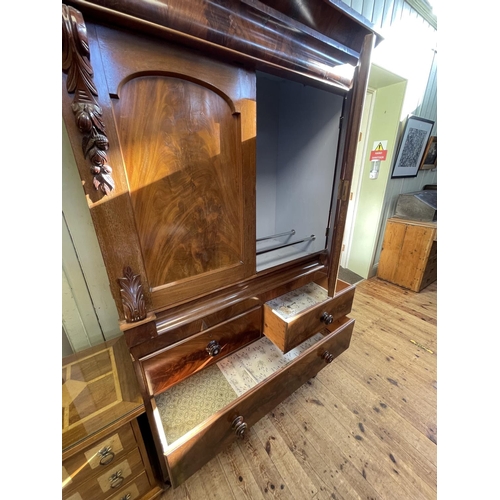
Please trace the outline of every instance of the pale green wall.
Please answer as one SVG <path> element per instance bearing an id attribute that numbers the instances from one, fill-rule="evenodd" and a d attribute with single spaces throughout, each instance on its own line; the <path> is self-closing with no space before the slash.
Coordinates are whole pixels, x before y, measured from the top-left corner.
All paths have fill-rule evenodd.
<path id="1" fill-rule="evenodd" d="M 377 88 L 383 75 L 378 67 L 372 67 L 369 86 L 375 90 L 375 99 L 371 123 L 367 144 L 369 145 L 363 164 L 360 180 L 360 189 L 348 264 L 348 268 L 364 278 L 370 277 L 384 203 L 385 192 L 390 173 L 395 147 L 403 102 L 404 100 L 407 81 L 403 80 L 397 83 Z M 370 163 L 369 159 L 371 147 L 375 141 L 381 141 L 387 139 L 387 159 L 381 163 L 378 179 L 369 179 Z"/>
<path id="2" fill-rule="evenodd" d="M 76 352 L 120 335 L 118 312 L 112 296 L 106 270 L 74 157 L 67 131 L 63 121 L 62 126 L 62 271 L 62 316 L 63 330 L 73 351 Z"/>

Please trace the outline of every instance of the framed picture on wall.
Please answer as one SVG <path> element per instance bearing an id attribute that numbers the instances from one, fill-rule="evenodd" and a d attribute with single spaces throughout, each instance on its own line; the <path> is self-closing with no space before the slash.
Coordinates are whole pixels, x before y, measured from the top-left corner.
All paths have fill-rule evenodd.
<path id="1" fill-rule="evenodd" d="M 391 177 L 393 178 L 416 177 L 424 155 L 434 123 L 434 121 L 414 116 L 410 116 L 407 120 L 394 165 Z"/>
<path id="2" fill-rule="evenodd" d="M 432 169 L 437 167 L 437 136 L 430 136 L 420 167 L 421 170 Z"/>

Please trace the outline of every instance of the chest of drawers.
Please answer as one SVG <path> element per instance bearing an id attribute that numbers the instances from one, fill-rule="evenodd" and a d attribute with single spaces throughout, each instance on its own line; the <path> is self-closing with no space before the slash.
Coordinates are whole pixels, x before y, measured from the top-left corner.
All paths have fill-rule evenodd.
<path id="1" fill-rule="evenodd" d="M 235 307 L 228 307 L 198 318 L 186 316 L 181 307 L 176 315 L 158 317 L 164 329 L 160 337 L 131 348 L 135 354 L 140 376 L 144 382 L 146 407 L 164 477 L 175 488 L 234 440 L 245 437 L 246 430 L 332 361 L 349 347 L 355 321 L 345 316 L 350 312 L 355 288 L 338 280 L 334 297 L 327 297 L 321 272 L 306 273 L 301 277 L 268 289 L 269 283 L 262 283 L 262 291 L 257 288 L 243 291 L 252 295 L 251 299 L 238 301 L 239 308 L 248 308 L 235 314 Z M 199 303 L 200 312 L 211 309 L 209 301 Z M 159 349 L 160 340 L 167 343 L 169 338 L 178 340 Z M 139 355 L 149 346 L 150 353 Z M 192 334 L 192 329 L 201 329 L 200 333 Z"/>
<path id="2" fill-rule="evenodd" d="M 158 496 L 161 490 L 156 481 L 146 447 L 142 432 L 145 409 L 141 398 L 124 338 L 121 337 L 63 359 L 62 374 L 62 500 L 149 500 Z"/>

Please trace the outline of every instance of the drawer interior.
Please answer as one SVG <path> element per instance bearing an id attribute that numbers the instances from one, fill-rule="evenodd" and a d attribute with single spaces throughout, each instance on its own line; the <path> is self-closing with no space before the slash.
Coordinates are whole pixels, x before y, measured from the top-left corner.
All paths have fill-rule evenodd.
<path id="1" fill-rule="evenodd" d="M 292 321 L 295 317 L 311 308 L 323 303 L 329 298 L 327 290 L 316 282 L 311 282 L 303 286 L 273 299 L 265 303 L 264 307 L 268 308 L 282 320 L 286 323 Z"/>
<path id="2" fill-rule="evenodd" d="M 169 450 L 177 447 L 212 416 L 260 384 L 264 384 L 269 377 L 284 369 L 294 360 L 310 349 L 336 329 L 340 328 L 350 320 L 345 316 L 326 329 L 320 331 L 292 350 L 285 354 L 266 337 L 262 338 L 235 352 L 218 362 L 154 397 L 156 422 L 163 447 L 164 453 L 168 454 Z"/>
<path id="3" fill-rule="evenodd" d="M 326 278 L 321 278 L 291 289 L 266 301 L 263 306 L 263 334 L 269 338 L 276 346 L 286 353 L 306 340 L 311 334 L 338 319 L 348 314 L 351 310 L 354 293 L 354 287 L 342 282 L 338 282 L 333 297 L 329 296 L 327 288 Z"/>
<path id="4" fill-rule="evenodd" d="M 262 308 L 258 307 L 217 325 L 178 343 L 156 352 L 141 359 L 141 365 L 146 386 L 150 395 L 157 395 L 199 372 L 205 370 L 228 354 L 243 347 L 261 336 Z M 213 343 L 217 347 L 216 354 L 210 355 L 209 348 Z"/>

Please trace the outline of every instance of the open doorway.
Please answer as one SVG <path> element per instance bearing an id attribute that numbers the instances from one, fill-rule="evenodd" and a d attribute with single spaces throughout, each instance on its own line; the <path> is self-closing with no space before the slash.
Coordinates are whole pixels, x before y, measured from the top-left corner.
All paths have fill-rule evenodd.
<path id="1" fill-rule="evenodd" d="M 355 161 L 341 257 L 339 276 L 355 282 L 376 275 L 376 266 L 375 257 L 384 205 L 386 189 L 390 178 L 390 172 L 395 151 L 400 121 L 407 84 L 407 80 L 379 66 L 372 64 L 360 129 L 360 134 Z M 378 178 L 370 178 L 370 154 L 374 143 L 382 141 L 387 144 L 387 159 L 381 162 Z"/>
<path id="2" fill-rule="evenodd" d="M 356 212 L 357 202 L 359 197 L 360 185 L 360 176 L 367 146 L 366 138 L 368 134 L 375 92 L 373 89 L 368 89 L 365 97 L 365 101 L 362 114 L 360 129 L 351 185 L 351 189 L 345 227 L 340 264 L 344 269 L 348 269 L 348 257 L 350 253 L 350 249 L 352 238 L 354 215 Z"/>

